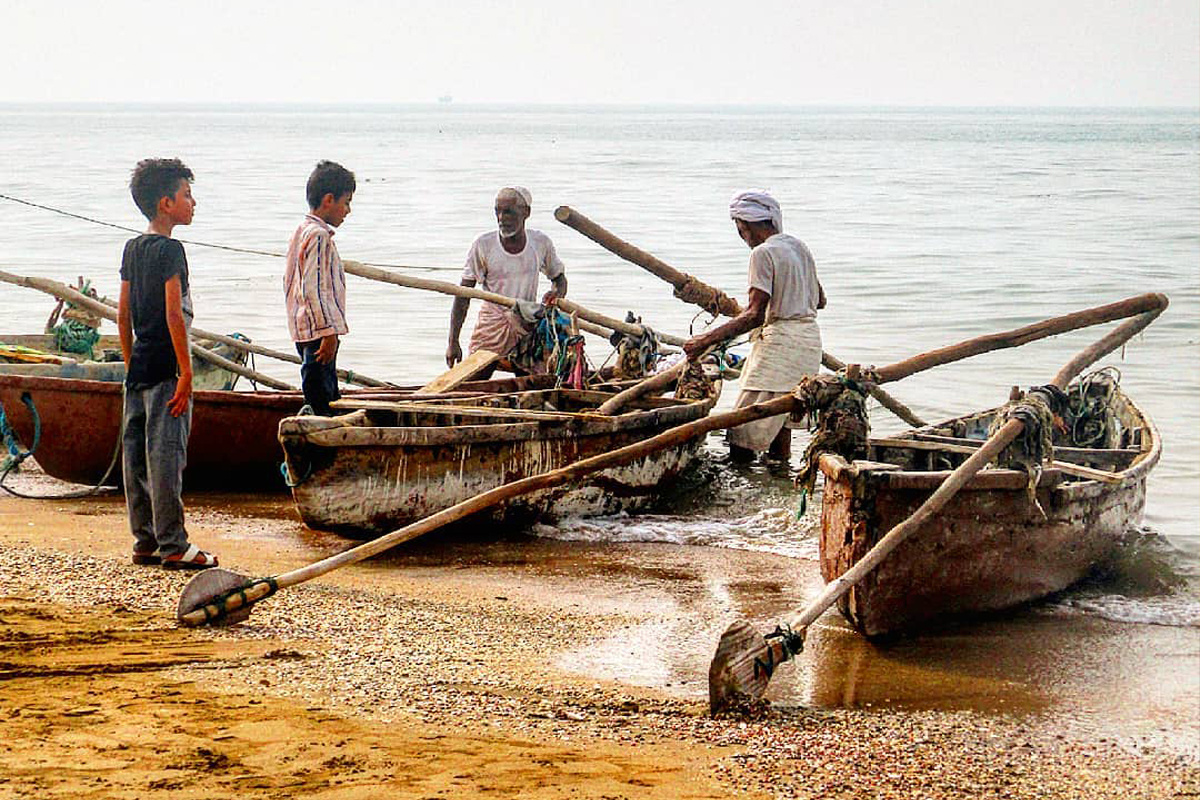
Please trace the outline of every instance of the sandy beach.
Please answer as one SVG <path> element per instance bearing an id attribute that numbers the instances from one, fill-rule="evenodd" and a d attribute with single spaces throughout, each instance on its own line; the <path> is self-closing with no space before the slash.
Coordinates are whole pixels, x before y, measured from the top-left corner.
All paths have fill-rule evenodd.
<path id="1" fill-rule="evenodd" d="M 48 798 L 372 797 L 801 798 L 1172 798 L 1200 794 L 1200 766 L 1189 758 L 1107 740 L 1083 742 L 1021 719 L 964 712 L 777 709 L 762 719 L 709 719 L 702 672 L 724 617 L 708 590 L 743 571 L 787 591 L 790 578 L 761 554 L 645 545 L 602 554 L 601 548 L 521 539 L 482 542 L 463 532 L 344 569 L 267 599 L 241 626 L 185 630 L 175 626 L 174 605 L 189 576 L 130 565 L 122 498 L 114 494 L 80 500 L 0 501 L 0 796 Z M 277 574 L 346 547 L 345 541 L 304 530 L 293 518 L 288 497 L 190 496 L 190 536 L 220 554 L 223 565 L 247 574 Z M 648 625 L 674 638 L 657 646 L 697 650 L 678 661 L 680 673 L 638 682 L 639 649 L 651 646 L 630 633 Z M 611 679 L 613 659 L 628 665 L 631 682 Z M 687 598 L 682 604 L 663 603 L 663 594 Z"/>

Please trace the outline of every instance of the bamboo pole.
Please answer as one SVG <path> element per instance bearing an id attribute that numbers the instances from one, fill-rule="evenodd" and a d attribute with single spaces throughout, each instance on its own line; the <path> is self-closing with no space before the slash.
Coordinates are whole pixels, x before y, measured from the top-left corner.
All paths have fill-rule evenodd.
<path id="1" fill-rule="evenodd" d="M 57 281 L 45 278 L 21 276 L 0 270 L 0 281 L 41 291 L 69 302 L 113 322 L 117 321 L 117 312 L 109 305 L 87 296 Z M 295 390 L 295 387 L 224 358 L 194 343 L 190 343 L 191 351 L 194 356 L 264 385 L 283 390 Z"/>
<path id="2" fill-rule="evenodd" d="M 597 412 L 604 415 L 614 415 L 626 405 L 636 399 L 647 395 L 664 391 L 680 378 L 688 366 L 688 361 L 685 359 L 666 370 L 657 374 L 644 379 L 613 396 L 598 407 Z"/>
<path id="3" fill-rule="evenodd" d="M 190 330 L 193 335 L 227 345 L 247 352 L 265 356 L 297 365 L 302 364 L 302 360 L 297 354 L 279 351 L 251 342 L 233 337 L 203 330 L 194 326 Z M 367 387 L 382 388 L 396 388 L 395 384 L 366 376 L 350 370 L 339 368 L 337 372 L 338 377 L 343 381 Z M 113 307 L 117 304 L 110 301 L 103 301 Z"/>
<path id="4" fill-rule="evenodd" d="M 1002 349 L 1017 347 L 1039 339 L 1152 311 L 1157 312 L 1144 324 L 1147 325 L 1167 307 L 1168 301 L 1165 295 L 1157 293 L 1146 293 L 1113 303 L 1051 318 L 1029 325 L 1007 331 L 974 338 L 915 356 L 874 371 L 876 379 L 882 382 L 896 381 L 920 371 L 968 357 Z"/>
<path id="5" fill-rule="evenodd" d="M 712 313 L 719 313 L 732 317 L 742 313 L 741 305 L 734 299 L 694 277 L 667 264 L 651 254 L 619 238 L 576 210 L 564 205 L 555 209 L 555 218 L 623 259 L 670 283 L 674 288 L 676 297 L 699 306 Z M 871 386 L 869 392 L 881 405 L 910 425 L 920 427 L 927 424 L 904 404 L 877 386 Z M 822 352 L 822 364 L 835 373 L 845 368 L 845 363 L 828 353 Z"/>
<path id="6" fill-rule="evenodd" d="M 366 265 L 356 261 L 343 259 L 343 267 L 347 273 L 360 277 L 404 287 L 432 291 L 452 296 L 484 300 L 509 308 L 515 307 L 517 303 L 513 298 L 479 289 L 437 280 L 404 275 L 396 272 Z M 643 326 L 630 323 L 589 310 L 565 298 L 560 298 L 555 302 L 565 313 L 577 315 L 581 329 L 607 339 L 613 331 L 640 338 L 645 332 Z M 657 333 L 659 340 L 672 345 L 681 345 L 685 340 L 679 337 Z"/>
<path id="7" fill-rule="evenodd" d="M 639 266 L 675 286 L 675 296 L 688 302 L 693 302 L 705 309 L 729 316 L 737 316 L 742 310 L 737 301 L 724 293 L 667 264 L 651 254 L 621 239 L 569 206 L 563 205 L 555 209 L 554 216 L 559 222 L 570 227 L 626 261 Z M 689 291 L 690 286 L 698 289 L 697 294 L 707 295 L 710 300 L 707 304 L 700 302 Z"/>

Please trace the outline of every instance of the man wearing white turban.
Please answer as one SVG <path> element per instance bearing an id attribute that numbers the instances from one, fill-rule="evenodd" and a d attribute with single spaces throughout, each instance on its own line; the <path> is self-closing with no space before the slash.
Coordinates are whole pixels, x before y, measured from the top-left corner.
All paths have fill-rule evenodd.
<path id="1" fill-rule="evenodd" d="M 749 303 L 743 312 L 729 321 L 689 340 L 683 347 L 689 358 L 696 359 L 712 346 L 750 331 L 754 344 L 741 375 L 741 390 L 735 407 L 739 408 L 789 393 L 803 375 L 817 373 L 823 354 L 816 310 L 826 307 L 826 297 L 816 274 L 815 261 L 804 242 L 782 232 L 782 212 L 777 201 L 764 191 L 745 191 L 732 198 L 729 212 L 743 241 L 751 248 L 749 271 Z M 771 456 L 784 460 L 790 458 L 791 434 L 786 414 L 741 425 L 729 431 L 730 454 L 736 460 L 750 460 L 754 454 L 768 449 Z"/>
<path id="2" fill-rule="evenodd" d="M 514 186 L 501 189 L 496 197 L 494 210 L 498 229 L 481 234 L 470 246 L 460 284 L 469 288 L 478 285 L 484 290 L 520 300 L 531 301 L 536 300 L 539 271 L 550 279 L 553 287 L 543 299 L 543 303 L 567 293 L 565 269 L 549 237 L 543 233 L 525 226 L 531 210 L 531 193 L 525 187 Z M 526 330 L 519 316 L 508 309 L 490 302 L 484 302 L 469 344 L 469 351 L 487 350 L 503 356 L 511 350 Z M 459 339 L 469 306 L 470 298 L 456 298 L 452 307 L 446 363 L 451 367 L 463 358 Z"/>

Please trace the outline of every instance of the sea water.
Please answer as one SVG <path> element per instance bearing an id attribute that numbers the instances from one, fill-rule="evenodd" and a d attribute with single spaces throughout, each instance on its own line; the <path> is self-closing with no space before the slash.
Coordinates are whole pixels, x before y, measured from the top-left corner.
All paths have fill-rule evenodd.
<path id="1" fill-rule="evenodd" d="M 1084 587 L 1037 611 L 1135 624 L 1200 628 L 1200 180 L 1200 119 L 1194 109 L 551 107 L 428 106 L 312 107 L 12 106 L 0 106 L 0 194 L 108 223 L 143 229 L 127 190 L 129 171 L 140 157 L 179 156 L 195 171 L 196 221 L 176 234 L 187 241 L 198 327 L 245 334 L 267 346 L 289 350 L 281 287 L 282 258 L 204 247 L 200 243 L 281 253 L 304 212 L 305 179 L 317 159 L 337 159 L 359 176 L 352 213 L 336 236 L 342 256 L 456 283 L 471 239 L 494 226 L 492 203 L 497 188 L 518 183 L 533 191 L 532 226 L 550 234 L 567 268 L 571 300 L 616 317 L 631 311 L 657 330 L 679 335 L 701 330 L 710 319 L 673 298 L 669 287 L 554 221 L 554 207 L 569 204 L 623 238 L 744 301 L 747 252 L 728 217 L 727 201 L 738 189 L 764 187 L 782 201 L 785 229 L 810 245 L 830 304 L 819 315 L 826 350 L 844 361 L 881 365 L 962 340 L 1151 291 L 1168 294 L 1171 308 L 1146 331 L 1101 363 L 1119 369 L 1122 386 L 1157 423 L 1164 442 L 1163 459 L 1149 479 L 1145 524 L 1157 543 L 1148 557 L 1167 579 L 1131 577 Z M 568 521 L 536 531 L 556 538 L 649 541 L 761 550 L 796 559 L 814 558 L 813 511 L 801 516 L 788 478 L 760 468 L 729 470 L 720 438 L 712 437 L 698 487 L 679 495 L 672 514 Z M 377 378 L 418 384 L 443 371 L 451 298 L 349 278 L 347 335 L 338 364 Z M 1090 329 L 936 368 L 887 388 L 930 422 L 1002 403 L 1012 385 L 1041 385 L 1106 329 Z M 83 275 L 111 298 L 117 295 L 119 258 L 127 232 L 0 199 L 0 269 L 71 281 Z M 39 332 L 54 301 L 15 287 L 0 286 L 0 333 Z M 296 367 L 258 359 L 256 368 L 296 384 Z M 894 432 L 904 425 L 876 407 L 871 419 L 876 432 Z M 588 337 L 587 357 L 598 365 L 612 354 L 606 341 Z M 737 391 L 733 383 L 720 405 L 727 409 Z"/>

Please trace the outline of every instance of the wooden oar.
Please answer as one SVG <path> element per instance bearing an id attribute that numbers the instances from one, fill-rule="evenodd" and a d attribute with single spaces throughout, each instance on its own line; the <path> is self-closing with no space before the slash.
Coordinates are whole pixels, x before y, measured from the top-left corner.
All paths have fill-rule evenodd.
<path id="1" fill-rule="evenodd" d="M 110 321 L 117 322 L 117 312 L 109 305 L 87 296 L 60 282 L 44 278 L 20 276 L 0 270 L 0 281 L 38 290 L 68 301 Z M 295 390 L 295 387 L 220 356 L 192 342 L 190 351 L 196 357 L 264 385 L 283 390 Z M 210 336 L 199 332 L 192 329 L 196 334 L 202 336 Z"/>
<path id="2" fill-rule="evenodd" d="M 514 307 L 518 302 L 512 298 L 475 288 L 432 279 L 414 277 L 383 269 L 369 266 L 353 260 L 343 260 L 343 267 L 347 273 L 360 277 L 404 287 L 432 291 L 453 296 L 485 300 L 509 308 Z M 640 338 L 646 332 L 641 325 L 633 324 L 592 311 L 564 298 L 559 298 L 555 303 L 568 314 L 578 315 L 580 328 L 607 339 L 613 331 Z M 655 332 L 660 341 L 678 346 L 686 339 Z"/>
<path id="3" fill-rule="evenodd" d="M 1014 418 L 1007 422 L 945 480 L 912 515 L 894 527 L 852 567 L 825 587 L 821 594 L 803 610 L 784 621 L 770 635 L 759 634 L 749 622 L 740 620 L 732 624 L 721 637 L 709 671 L 710 711 L 715 714 L 749 701 L 754 702 L 761 699 L 777 666 L 795 657 L 802 648 L 807 628 L 927 520 L 936 513 L 968 482 L 1024 431 L 1025 424 Z M 1167 306 L 1165 295 L 1144 295 L 1124 302 L 1125 307 L 1152 304 L 1151 308 L 1123 314 L 1138 314 L 1080 353 L 1058 372 L 1051 384 L 1061 389 L 1090 364 L 1121 346 L 1157 318 Z M 976 354 L 973 348 L 960 346 L 935 351 L 936 358 L 917 357 L 877 371 L 881 376 L 902 376 L 946 362 L 942 359 L 952 354 L 961 359 Z M 1111 313 L 1118 303 L 1070 316 L 1079 319 L 1099 319 Z"/>
<path id="4" fill-rule="evenodd" d="M 692 303 L 712 313 L 719 313 L 732 317 L 742 313 L 741 305 L 723 292 L 686 273 L 680 271 L 647 252 L 619 238 L 579 212 L 567 206 L 559 206 L 555 212 L 555 218 L 626 261 L 640 267 L 671 284 L 675 289 L 675 296 L 686 302 Z M 871 386 L 869 392 L 880 404 L 910 425 L 918 428 L 926 423 L 904 404 L 877 386 Z M 822 353 L 822 364 L 835 373 L 845 368 L 846 364 L 829 353 Z"/>
<path id="5" fill-rule="evenodd" d="M 194 626 L 222 622 L 236 622 L 246 618 L 252 605 L 277 591 L 318 577 L 340 567 L 361 561 L 399 544 L 416 538 L 469 515 L 519 496 L 573 481 L 602 470 L 623 465 L 715 430 L 790 411 L 796 401 L 790 394 L 767 402 L 697 420 L 668 430 L 653 437 L 604 454 L 579 461 L 562 468 L 502 485 L 416 522 L 339 554 L 299 569 L 274 577 L 252 579 L 221 568 L 206 570 L 196 575 L 183 590 L 177 610 L 178 620 L 185 625 Z"/>

